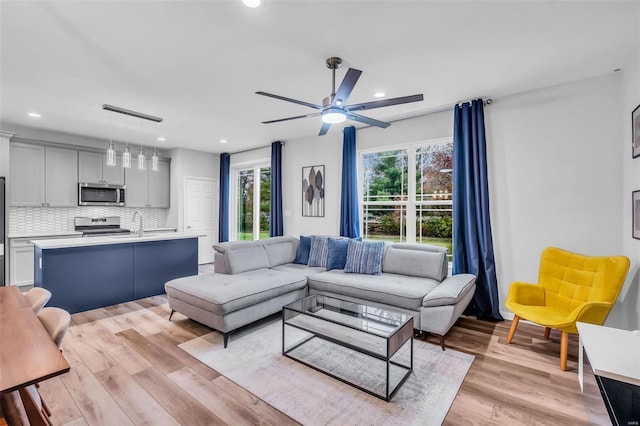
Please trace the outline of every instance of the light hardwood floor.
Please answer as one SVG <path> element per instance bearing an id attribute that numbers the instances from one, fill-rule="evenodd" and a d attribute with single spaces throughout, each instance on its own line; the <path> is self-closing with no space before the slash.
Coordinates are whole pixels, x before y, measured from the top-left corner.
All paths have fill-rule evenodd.
<path id="1" fill-rule="evenodd" d="M 164 295 L 72 315 L 72 324 L 61 348 L 71 367 L 71 372 L 41 383 L 40 391 L 53 413 L 52 418 L 54 425 L 117 425 L 121 424 L 162 425 L 270 424 L 275 425 L 296 424 L 293 420 L 182 351 L 177 344 L 208 334 L 212 330 L 177 314 L 168 322 L 169 311 Z M 559 335 L 552 333 L 550 341 L 542 340 L 543 328 L 521 323 L 511 346 L 504 342 L 511 322 L 493 323 L 462 317 L 446 339 L 447 347 L 474 354 L 476 358 L 445 420 L 446 425 L 565 425 L 610 424 L 594 384 L 584 396 L 580 391 L 577 379 L 577 339 L 570 339 L 568 372 L 559 371 Z M 437 338 L 427 337 L 427 341 L 438 344 Z"/>

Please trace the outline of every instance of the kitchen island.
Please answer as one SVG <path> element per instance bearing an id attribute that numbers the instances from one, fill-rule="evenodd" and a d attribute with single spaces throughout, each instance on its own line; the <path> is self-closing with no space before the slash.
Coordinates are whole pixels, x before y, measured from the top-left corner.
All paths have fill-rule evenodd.
<path id="1" fill-rule="evenodd" d="M 34 240 L 34 255 L 35 286 L 45 288 L 53 294 L 48 305 L 62 308 L 72 313 L 103 307 L 164 293 L 164 283 L 175 278 L 198 274 L 198 235 L 183 233 L 165 233 L 140 237 L 136 235 Z"/>

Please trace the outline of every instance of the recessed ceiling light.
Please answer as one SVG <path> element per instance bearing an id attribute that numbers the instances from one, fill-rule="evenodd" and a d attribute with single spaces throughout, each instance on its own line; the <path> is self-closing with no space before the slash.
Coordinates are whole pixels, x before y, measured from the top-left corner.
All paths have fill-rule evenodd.
<path id="1" fill-rule="evenodd" d="M 374 97 L 378 98 L 386 96 L 385 95 L 385 93 L 381 91 L 374 93 Z"/>
<path id="2" fill-rule="evenodd" d="M 35 118 L 41 118 L 41 115 L 38 113 L 33 112 L 29 112 L 28 115 L 29 116 Z"/>
<path id="3" fill-rule="evenodd" d="M 223 144 L 226 144 L 228 141 L 225 139 L 220 139 L 220 140 L 219 142 Z"/>
<path id="4" fill-rule="evenodd" d="M 262 2 L 261 0 L 243 0 L 241 1 L 245 4 L 244 5 L 250 8 L 256 8 L 261 6 Z"/>
<path id="5" fill-rule="evenodd" d="M 158 137 L 157 140 L 161 142 L 167 141 L 166 140 L 166 138 L 162 137 Z"/>

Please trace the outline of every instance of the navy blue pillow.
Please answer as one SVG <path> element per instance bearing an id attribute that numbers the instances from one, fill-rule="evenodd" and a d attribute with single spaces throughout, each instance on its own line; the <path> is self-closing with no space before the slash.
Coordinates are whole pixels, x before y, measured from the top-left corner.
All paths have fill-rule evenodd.
<path id="1" fill-rule="evenodd" d="M 348 242 L 349 240 L 345 238 L 328 238 L 328 247 L 327 270 L 338 269 L 344 269 L 347 258 Z"/>
<path id="2" fill-rule="evenodd" d="M 302 264 L 307 265 L 308 263 L 311 245 L 311 237 L 306 237 L 301 235 L 299 240 L 299 244 L 297 249 L 296 256 L 293 263 L 298 264 Z"/>

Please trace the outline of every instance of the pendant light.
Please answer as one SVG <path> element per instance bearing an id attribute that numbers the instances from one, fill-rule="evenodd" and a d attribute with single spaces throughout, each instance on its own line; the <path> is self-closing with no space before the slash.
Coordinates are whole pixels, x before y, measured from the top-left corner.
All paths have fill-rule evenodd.
<path id="1" fill-rule="evenodd" d="M 116 153 L 115 148 L 112 137 L 110 134 L 110 140 L 106 153 L 106 165 L 112 167 L 116 166 Z M 113 115 L 111 115 L 111 123 L 110 127 L 112 133 L 113 125 Z"/>
<path id="2" fill-rule="evenodd" d="M 131 168 L 131 153 L 129 152 L 128 143 L 125 142 L 125 149 L 123 153 L 122 160 L 122 167 L 125 168 Z"/>
<path id="3" fill-rule="evenodd" d="M 154 146 L 154 151 L 151 158 L 151 170 L 156 172 L 159 171 L 159 158 L 155 147 Z"/>
<path id="4" fill-rule="evenodd" d="M 112 167 L 116 166 L 116 154 L 114 145 L 112 141 L 110 141 L 106 153 L 106 165 Z"/>
<path id="5" fill-rule="evenodd" d="M 141 144 L 139 155 L 138 153 L 137 160 L 137 169 L 140 170 L 145 170 L 146 166 L 146 160 Z"/>

